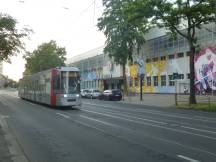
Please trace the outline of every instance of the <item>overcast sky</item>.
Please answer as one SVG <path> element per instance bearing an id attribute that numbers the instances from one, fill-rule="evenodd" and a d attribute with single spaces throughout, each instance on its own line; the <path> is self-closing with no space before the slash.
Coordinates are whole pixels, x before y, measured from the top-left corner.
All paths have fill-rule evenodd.
<path id="1" fill-rule="evenodd" d="M 8 14 L 15 18 L 18 22 L 18 28 L 27 27 L 33 30 L 35 32 L 30 35 L 30 40 L 26 40 L 26 48 L 28 51 L 32 51 L 38 47 L 41 43 L 48 42 L 51 40 L 55 40 L 59 46 L 66 48 L 68 58 L 98 47 L 103 45 L 105 40 L 103 33 L 99 32 L 96 26 L 97 22 L 97 18 L 101 16 L 102 12 L 102 4 L 101 0 L 0 0 L 0 12 Z M 8 75 L 11 78 L 17 80 L 22 77 L 22 73 L 24 69 L 24 62 L 21 57 L 12 57 L 12 65 L 4 64 L 4 74 Z"/>

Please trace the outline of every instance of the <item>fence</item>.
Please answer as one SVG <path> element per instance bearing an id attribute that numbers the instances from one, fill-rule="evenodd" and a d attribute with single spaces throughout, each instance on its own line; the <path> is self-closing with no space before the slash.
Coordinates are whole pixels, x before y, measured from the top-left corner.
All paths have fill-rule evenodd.
<path id="1" fill-rule="evenodd" d="M 197 103 L 207 103 L 209 106 L 210 108 L 211 104 L 216 104 L 216 95 L 196 95 L 196 99 Z M 177 94 L 176 92 L 175 97 L 175 103 L 176 105 L 183 104 L 187 104 L 189 105 L 190 104 L 189 100 L 190 102 L 189 94 Z"/>

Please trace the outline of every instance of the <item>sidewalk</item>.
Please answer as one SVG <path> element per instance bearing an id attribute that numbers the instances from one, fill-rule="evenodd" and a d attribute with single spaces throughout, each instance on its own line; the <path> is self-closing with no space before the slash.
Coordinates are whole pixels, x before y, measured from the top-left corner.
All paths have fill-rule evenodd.
<path id="1" fill-rule="evenodd" d="M 119 102 L 128 103 L 142 105 L 154 106 L 161 107 L 167 107 L 174 106 L 175 104 L 175 98 L 174 94 L 143 94 L 142 98 L 142 102 L 140 99 L 140 95 L 130 96 L 124 96 L 124 100 L 123 100 Z"/>
<path id="2" fill-rule="evenodd" d="M 175 95 L 173 94 L 143 94 L 142 98 L 142 102 L 140 99 L 140 95 L 138 94 L 131 96 L 124 96 L 124 100 L 121 101 L 119 101 L 123 103 L 143 105 L 153 106 L 160 107 L 170 107 L 175 106 Z M 209 101 L 212 103 L 216 103 L 216 96 L 206 95 L 196 95 L 197 103 L 208 103 Z M 177 96 L 177 100 L 178 104 L 184 104 L 189 103 L 189 95 L 182 95 L 178 94 Z"/>
<path id="3" fill-rule="evenodd" d="M 3 122 L 1 118 L 2 118 L 0 114 L 0 124 L 1 122 L 0 127 L 0 161 L 3 162 L 12 162 L 11 153 L 10 155 L 8 144 L 5 138 L 5 134 L 6 135 L 2 128 Z"/>
<path id="4" fill-rule="evenodd" d="M 8 116 L 4 116 L 0 114 L 0 162 L 28 162 L 28 161 L 21 148 L 17 141 L 16 137 L 13 134 L 8 126 L 6 120 L 4 119 L 9 117 Z"/>

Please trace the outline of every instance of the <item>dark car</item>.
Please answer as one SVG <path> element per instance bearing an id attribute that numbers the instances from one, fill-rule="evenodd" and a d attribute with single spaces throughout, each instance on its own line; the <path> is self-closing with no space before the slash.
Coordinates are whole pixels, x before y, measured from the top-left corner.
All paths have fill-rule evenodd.
<path id="1" fill-rule="evenodd" d="M 112 89 L 110 90 L 105 90 L 99 98 L 99 99 L 108 100 L 116 100 L 120 101 L 122 98 L 122 94 L 121 90 L 117 89 Z"/>

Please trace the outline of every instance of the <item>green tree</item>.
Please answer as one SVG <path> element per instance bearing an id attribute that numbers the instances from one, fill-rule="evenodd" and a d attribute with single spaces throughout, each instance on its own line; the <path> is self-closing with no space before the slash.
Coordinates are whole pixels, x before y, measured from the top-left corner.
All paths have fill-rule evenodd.
<path id="1" fill-rule="evenodd" d="M 134 0 L 127 0 L 123 1 L 115 0 L 103 0 L 103 5 L 105 8 L 102 17 L 99 17 L 97 27 L 98 25 L 99 30 L 103 31 L 106 37 L 106 44 L 104 49 L 104 53 L 109 55 L 109 57 L 113 58 L 116 64 L 120 64 L 123 68 L 123 73 L 124 91 L 127 92 L 127 87 L 126 74 L 125 72 L 127 61 L 130 60 L 132 61 L 132 56 L 134 48 L 135 47 L 136 47 L 138 52 L 140 48 L 143 43 L 144 43 L 144 39 L 143 35 L 146 31 L 145 22 L 148 19 L 143 19 L 142 24 L 142 30 L 137 30 L 137 26 L 132 25 L 126 21 L 130 16 L 124 9 L 124 5 L 125 6 Z"/>
<path id="2" fill-rule="evenodd" d="M 130 19 L 130 23 L 136 26 L 139 21 L 146 17 L 145 12 L 139 12 L 148 6 L 152 6 L 153 11 L 151 12 L 155 15 L 151 18 L 152 22 L 151 23 L 159 26 L 168 29 L 173 36 L 180 35 L 185 38 L 188 42 L 190 53 L 190 62 L 189 60 L 190 68 L 190 103 L 192 104 L 196 103 L 195 91 L 194 80 L 195 75 L 194 64 L 194 58 L 197 48 L 198 50 L 199 45 L 197 44 L 197 40 L 196 29 L 202 28 L 202 25 L 210 23 L 215 21 L 216 9 L 216 4 L 215 0 L 157 0 L 152 0 L 147 3 L 142 3 L 147 1 L 145 0 L 136 0 L 131 3 L 129 7 L 124 8 L 126 9 L 130 8 L 131 15 L 135 15 L 134 20 Z M 142 26 L 141 21 L 139 25 Z M 186 30 L 181 30 L 184 28 Z"/>
<path id="3" fill-rule="evenodd" d="M 24 57 L 26 61 L 25 68 L 23 75 L 29 75 L 51 68 L 59 66 L 64 66 L 65 64 L 66 56 L 66 52 L 65 48 L 59 47 L 57 45 L 55 41 L 52 40 L 48 43 L 43 43 L 35 50 L 32 53 L 28 52 Z"/>
<path id="4" fill-rule="evenodd" d="M 5 86 L 5 87 L 16 88 L 18 87 L 18 82 L 12 79 L 7 78 L 7 80 Z"/>
<path id="5" fill-rule="evenodd" d="M 24 49 L 24 44 L 22 40 L 22 38 L 26 37 L 29 33 L 31 31 L 25 28 L 22 31 L 17 29 L 16 28 L 17 21 L 15 19 L 8 15 L 0 13 L 0 61 L 9 61 L 9 57 L 18 53 L 23 49 Z"/>

